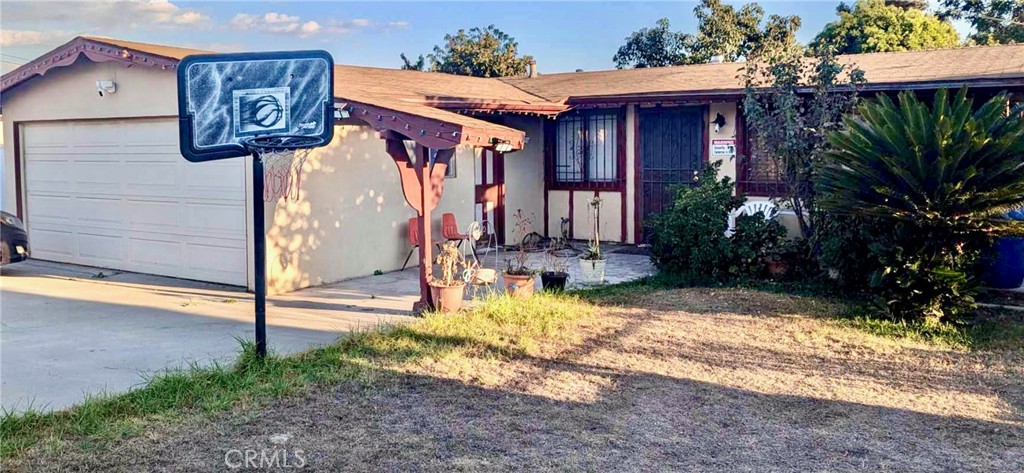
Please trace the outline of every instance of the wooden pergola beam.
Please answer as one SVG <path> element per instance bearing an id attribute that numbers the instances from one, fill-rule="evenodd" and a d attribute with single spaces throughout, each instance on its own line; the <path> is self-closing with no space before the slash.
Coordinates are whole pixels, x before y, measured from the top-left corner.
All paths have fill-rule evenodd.
<path id="1" fill-rule="evenodd" d="M 423 146 L 434 149 L 445 149 L 463 145 L 478 147 L 492 147 L 495 141 L 511 145 L 513 151 L 522 149 L 525 145 L 525 135 L 522 131 L 500 126 L 474 126 L 456 123 L 442 119 L 423 116 L 375 105 L 352 101 L 348 101 L 342 108 L 349 112 L 352 118 L 366 122 L 378 132 L 395 132 Z"/>

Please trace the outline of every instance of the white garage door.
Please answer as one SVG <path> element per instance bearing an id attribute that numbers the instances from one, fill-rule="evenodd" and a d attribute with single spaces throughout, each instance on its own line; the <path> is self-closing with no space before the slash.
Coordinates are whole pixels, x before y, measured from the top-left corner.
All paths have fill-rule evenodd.
<path id="1" fill-rule="evenodd" d="M 244 159 L 235 159 L 195 164 L 186 162 L 178 152 L 176 119 L 135 119 L 127 120 L 62 122 L 25 124 L 22 134 L 26 175 L 27 221 L 34 258 L 238 285 L 246 285 L 246 229 Z"/>

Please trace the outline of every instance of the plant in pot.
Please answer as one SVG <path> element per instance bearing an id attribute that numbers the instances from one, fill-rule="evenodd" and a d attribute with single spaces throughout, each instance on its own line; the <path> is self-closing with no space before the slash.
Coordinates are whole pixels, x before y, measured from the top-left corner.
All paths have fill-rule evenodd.
<path id="1" fill-rule="evenodd" d="M 579 260 L 583 282 L 589 284 L 599 284 L 604 282 L 606 258 L 601 250 L 600 243 L 599 229 L 600 225 L 600 210 L 603 199 L 595 197 L 590 200 L 589 205 L 592 213 L 593 231 L 593 239 L 589 242 L 587 250 L 580 256 Z"/>
<path id="2" fill-rule="evenodd" d="M 506 267 L 503 274 L 506 293 L 515 297 L 530 297 L 534 292 L 536 271 L 527 267 L 528 257 L 526 244 L 522 242 L 517 246 L 513 257 L 506 260 Z M 514 232 L 520 239 L 524 239 L 532 226 L 532 219 L 524 215 L 520 208 L 513 214 Z"/>
<path id="3" fill-rule="evenodd" d="M 442 246 L 434 262 L 439 265 L 441 272 L 441 278 L 432 278 L 428 283 L 430 287 L 435 310 L 446 313 L 457 312 L 461 307 L 464 295 L 465 283 L 462 279 L 457 277 L 465 267 L 465 260 L 454 241 L 449 241 Z"/>
<path id="4" fill-rule="evenodd" d="M 568 263 L 565 258 L 559 257 L 550 251 L 546 253 L 546 270 L 541 273 L 542 286 L 545 291 L 554 292 L 560 292 L 564 291 L 567 280 L 569 276 L 568 271 Z"/>

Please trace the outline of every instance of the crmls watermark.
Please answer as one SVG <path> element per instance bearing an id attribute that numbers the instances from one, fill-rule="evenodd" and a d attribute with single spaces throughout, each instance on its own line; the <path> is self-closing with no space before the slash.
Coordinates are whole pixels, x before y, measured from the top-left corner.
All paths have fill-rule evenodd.
<path id="1" fill-rule="evenodd" d="M 224 458 L 225 465 L 230 469 L 263 469 L 302 468 L 306 466 L 305 452 L 301 450 L 276 449 L 246 450 L 233 449 L 226 451 Z"/>

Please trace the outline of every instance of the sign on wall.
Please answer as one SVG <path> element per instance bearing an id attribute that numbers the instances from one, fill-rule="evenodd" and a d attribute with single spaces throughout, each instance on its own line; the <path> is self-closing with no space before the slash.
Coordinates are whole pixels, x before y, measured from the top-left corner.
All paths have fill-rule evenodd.
<path id="1" fill-rule="evenodd" d="M 728 157 L 735 156 L 736 152 L 736 148 L 735 139 L 712 139 L 711 148 L 711 157 Z"/>

